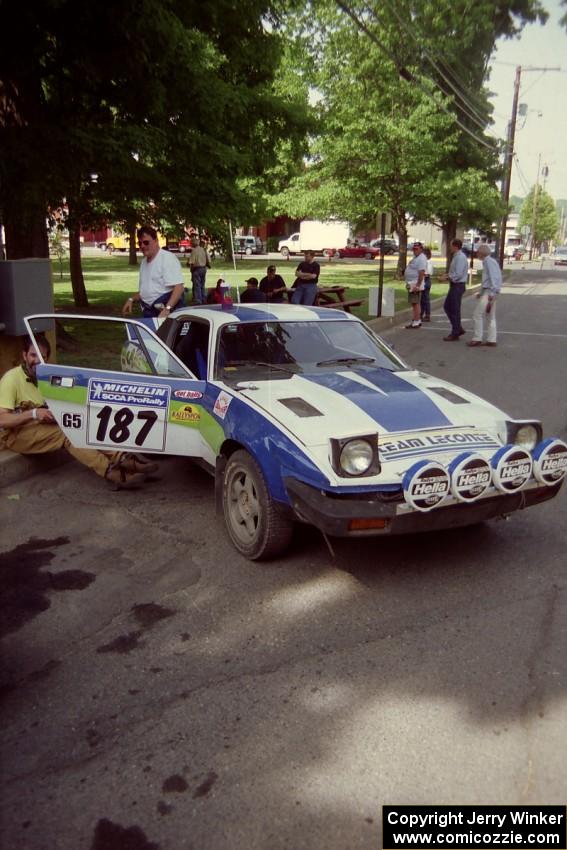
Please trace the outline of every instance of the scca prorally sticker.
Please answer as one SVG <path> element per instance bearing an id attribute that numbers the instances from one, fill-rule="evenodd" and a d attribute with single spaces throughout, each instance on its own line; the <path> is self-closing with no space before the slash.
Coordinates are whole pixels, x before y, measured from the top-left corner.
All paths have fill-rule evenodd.
<path id="1" fill-rule="evenodd" d="M 203 397 L 203 393 L 198 391 L 192 390 L 174 390 L 173 395 L 175 399 L 194 400 L 199 399 Z"/>
<path id="2" fill-rule="evenodd" d="M 501 448 L 493 457 L 491 461 L 493 472 L 493 480 L 496 487 L 503 492 L 514 492 L 525 486 L 531 477 L 533 465 L 532 457 L 528 451 L 520 447 L 508 445 Z"/>
<path id="3" fill-rule="evenodd" d="M 228 409 L 232 401 L 232 396 L 225 392 L 226 391 L 221 391 L 215 402 L 213 410 L 216 415 L 220 418 L 224 420 L 228 411 Z"/>
<path id="4" fill-rule="evenodd" d="M 200 422 L 201 416 L 199 409 L 190 405 L 184 405 L 184 406 L 173 412 L 170 418 L 174 421 L 196 423 Z"/>
<path id="5" fill-rule="evenodd" d="M 156 408 L 166 408 L 169 402 L 170 388 L 166 386 L 154 384 L 139 384 L 130 382 L 112 381 L 106 381 L 98 379 L 90 379 L 88 389 L 88 398 L 89 404 L 98 404 L 129 405 Z"/>
<path id="6" fill-rule="evenodd" d="M 473 453 L 463 453 L 453 460 L 449 467 L 451 478 L 451 492 L 456 499 L 463 502 L 471 502 L 481 497 L 491 485 L 492 479 L 492 471 L 489 462 L 481 456 Z"/>
<path id="7" fill-rule="evenodd" d="M 564 478 L 567 473 L 567 446 L 563 441 L 556 439 L 548 439 L 539 444 L 535 449 L 533 453 L 534 467 L 534 475 L 538 482 L 550 486 L 559 482 Z"/>
<path id="8" fill-rule="evenodd" d="M 413 465 L 406 473 L 403 480 L 404 495 L 407 503 L 417 510 L 422 511 L 428 511 L 438 506 L 447 496 L 450 490 L 450 478 L 446 468 L 437 463 L 423 460 Z"/>

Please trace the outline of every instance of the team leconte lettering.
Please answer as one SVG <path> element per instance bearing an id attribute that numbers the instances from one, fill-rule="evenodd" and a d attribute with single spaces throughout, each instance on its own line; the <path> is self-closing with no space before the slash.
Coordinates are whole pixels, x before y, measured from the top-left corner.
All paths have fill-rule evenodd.
<path id="1" fill-rule="evenodd" d="M 380 451 L 389 455 L 405 451 L 409 449 L 438 447 L 460 445 L 470 445 L 497 446 L 498 444 L 493 437 L 484 432 L 476 433 L 463 433 L 433 434 L 422 437 L 413 437 L 406 439 L 394 440 L 380 442 Z"/>

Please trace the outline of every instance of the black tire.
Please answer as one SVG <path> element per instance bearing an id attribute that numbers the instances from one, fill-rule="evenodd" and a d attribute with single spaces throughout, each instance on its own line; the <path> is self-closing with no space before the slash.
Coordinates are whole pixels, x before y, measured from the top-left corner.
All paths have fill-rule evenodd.
<path id="1" fill-rule="evenodd" d="M 115 249 L 113 244 L 112 243 L 108 243 L 110 244 L 107 244 L 106 249 L 107 253 L 111 254 L 113 253 Z"/>
<path id="2" fill-rule="evenodd" d="M 280 252 L 283 258 L 287 260 L 289 259 L 290 253 L 288 248 L 287 247 L 283 247 Z"/>
<path id="3" fill-rule="evenodd" d="M 248 257 L 249 256 L 252 254 L 252 248 L 248 247 L 245 249 L 245 253 Z"/>
<path id="4" fill-rule="evenodd" d="M 292 535 L 293 521 L 271 498 L 260 467 L 248 452 L 239 449 L 229 458 L 224 472 L 222 492 L 223 512 L 228 533 L 236 549 L 246 557 L 252 560 L 265 560 L 281 554 L 288 546 Z"/>
<path id="5" fill-rule="evenodd" d="M 334 254 L 334 257 L 338 259 L 342 259 L 343 258 L 341 253 L 340 250 L 336 250 Z"/>
<path id="6" fill-rule="evenodd" d="M 365 255 L 365 259 L 369 260 L 373 258 L 373 254 L 369 252 L 368 251 Z"/>

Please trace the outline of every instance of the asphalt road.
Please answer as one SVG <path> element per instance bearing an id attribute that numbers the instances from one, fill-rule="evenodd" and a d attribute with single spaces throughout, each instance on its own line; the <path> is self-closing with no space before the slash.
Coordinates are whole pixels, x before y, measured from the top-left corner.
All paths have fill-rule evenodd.
<path id="1" fill-rule="evenodd" d="M 299 530 L 290 555 L 268 566 L 247 562 L 232 549 L 214 512 L 211 479 L 183 459 L 163 460 L 160 478 L 140 492 L 110 493 L 97 478 L 73 463 L 0 491 L 2 608 L 4 668 L 1 847 L 11 850 L 373 850 L 380 846 L 381 804 L 563 804 L 567 796 L 567 609 L 566 600 L 567 486 L 556 500 L 503 521 L 469 529 L 381 541 L 334 541 L 334 558 L 314 529 Z M 516 417 L 542 417 L 546 433 L 567 437 L 567 270 L 516 270 L 499 303 L 500 335 L 496 350 L 442 342 L 448 325 L 441 313 L 419 331 L 391 330 L 386 336 L 416 366 L 475 390 Z M 474 299 L 464 301 L 465 328 L 469 329 Z"/>

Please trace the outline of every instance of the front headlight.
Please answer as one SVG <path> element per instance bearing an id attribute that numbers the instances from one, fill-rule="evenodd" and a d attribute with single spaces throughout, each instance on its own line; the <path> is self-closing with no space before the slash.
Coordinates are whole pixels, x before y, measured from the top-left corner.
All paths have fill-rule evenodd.
<path id="1" fill-rule="evenodd" d="M 519 446 L 528 451 L 532 451 L 542 438 L 542 426 L 540 422 L 534 421 L 507 421 L 507 443 Z"/>
<path id="2" fill-rule="evenodd" d="M 333 467 L 339 475 L 347 477 L 356 477 L 380 473 L 380 466 L 378 456 L 378 446 L 377 435 L 366 435 L 361 437 L 331 440 Z"/>

